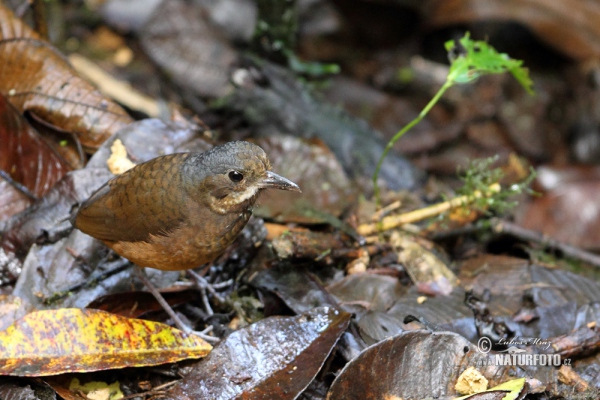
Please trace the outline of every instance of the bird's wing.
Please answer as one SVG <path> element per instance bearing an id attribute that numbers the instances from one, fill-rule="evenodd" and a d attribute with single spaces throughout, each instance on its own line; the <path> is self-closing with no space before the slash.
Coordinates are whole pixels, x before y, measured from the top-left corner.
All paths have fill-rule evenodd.
<path id="1" fill-rule="evenodd" d="M 184 220 L 186 210 L 190 200 L 186 192 L 180 189 L 182 183 L 178 168 L 163 169 L 164 165 L 158 164 L 146 165 L 142 174 L 139 170 L 135 173 L 127 172 L 108 182 L 94 193 L 80 208 L 74 220 L 75 227 L 95 238 L 106 241 L 143 241 L 148 239 L 149 235 L 157 235 L 166 234 L 179 226 Z M 175 163 L 179 160 L 175 158 L 170 161 Z"/>

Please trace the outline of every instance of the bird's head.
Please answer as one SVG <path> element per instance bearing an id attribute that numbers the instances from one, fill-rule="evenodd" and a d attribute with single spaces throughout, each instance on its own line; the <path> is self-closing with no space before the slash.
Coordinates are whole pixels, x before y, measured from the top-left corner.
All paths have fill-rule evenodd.
<path id="1" fill-rule="evenodd" d="M 199 188 L 205 195 L 204 200 L 213 211 L 220 214 L 224 214 L 243 211 L 252 206 L 263 189 L 276 189 L 300 192 L 300 188 L 293 182 L 271 171 L 269 159 L 262 148 L 252 143 L 241 141 L 236 141 L 217 146 L 205 153 L 198 155 L 197 159 L 191 160 L 195 168 L 199 167 L 203 169 L 204 175 Z"/>

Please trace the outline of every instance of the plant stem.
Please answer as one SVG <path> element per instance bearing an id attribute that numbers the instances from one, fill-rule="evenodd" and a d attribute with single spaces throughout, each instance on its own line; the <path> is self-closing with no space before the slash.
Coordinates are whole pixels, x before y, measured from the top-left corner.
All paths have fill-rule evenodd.
<path id="1" fill-rule="evenodd" d="M 380 205 L 379 188 L 377 183 L 379 174 L 383 161 L 388 153 L 396 142 L 410 129 L 421 121 L 439 100 L 446 90 L 450 88 L 454 84 L 453 80 L 447 79 L 443 86 L 441 87 L 432 99 L 423 109 L 418 116 L 399 131 L 395 135 L 387 144 L 379 160 L 373 175 L 374 190 L 374 194 L 377 207 L 381 206 Z"/>
<path id="2" fill-rule="evenodd" d="M 502 188 L 499 183 L 494 183 L 488 187 L 486 191 L 477 190 L 470 195 L 466 195 L 419 209 L 401 214 L 384 217 L 381 221 L 374 223 L 368 223 L 360 225 L 356 230 L 360 235 L 367 236 L 380 232 L 397 228 L 405 224 L 418 222 L 441 214 L 455 208 L 464 207 L 473 203 L 477 199 L 482 198 L 488 198 L 495 194 L 500 192 Z"/>

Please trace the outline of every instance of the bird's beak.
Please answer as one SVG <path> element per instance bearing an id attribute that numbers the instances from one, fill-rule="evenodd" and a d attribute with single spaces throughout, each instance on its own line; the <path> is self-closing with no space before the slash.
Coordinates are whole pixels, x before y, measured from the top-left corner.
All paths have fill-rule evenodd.
<path id="1" fill-rule="evenodd" d="M 262 179 L 261 184 L 261 188 L 269 188 L 292 191 L 301 192 L 301 190 L 298 185 L 291 181 L 271 171 L 267 171 L 265 178 Z"/>

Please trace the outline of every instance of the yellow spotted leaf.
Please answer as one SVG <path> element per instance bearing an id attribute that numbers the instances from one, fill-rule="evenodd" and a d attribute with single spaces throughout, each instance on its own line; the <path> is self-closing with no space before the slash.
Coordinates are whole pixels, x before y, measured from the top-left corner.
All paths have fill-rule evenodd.
<path id="1" fill-rule="evenodd" d="M 124 317 L 98 310 L 59 309 L 40 311 L 28 314 L 0 333 L 0 375 L 29 376 L 42 376 L 60 374 L 68 372 L 83 372 L 128 367 L 150 366 L 193 358 L 200 358 L 208 354 L 213 347 L 195 335 L 188 335 L 167 325 L 155 322 Z"/>

